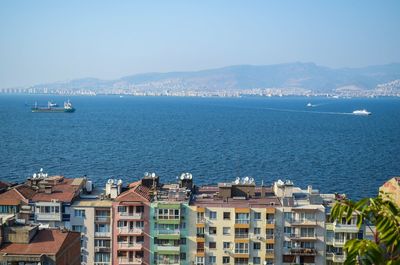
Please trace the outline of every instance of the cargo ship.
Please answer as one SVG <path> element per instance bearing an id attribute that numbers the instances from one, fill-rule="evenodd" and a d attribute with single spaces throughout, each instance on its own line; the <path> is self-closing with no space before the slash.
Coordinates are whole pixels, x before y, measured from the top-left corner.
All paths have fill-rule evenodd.
<path id="1" fill-rule="evenodd" d="M 66 102 L 64 102 L 64 107 L 62 108 L 54 107 L 48 101 L 48 106 L 46 107 L 39 107 L 37 104 L 37 102 L 35 102 L 35 106 L 31 108 L 31 111 L 37 113 L 37 112 L 41 113 L 43 112 L 50 113 L 54 112 L 55 113 L 71 113 L 75 111 L 75 109 L 72 105 L 69 100 Z"/>

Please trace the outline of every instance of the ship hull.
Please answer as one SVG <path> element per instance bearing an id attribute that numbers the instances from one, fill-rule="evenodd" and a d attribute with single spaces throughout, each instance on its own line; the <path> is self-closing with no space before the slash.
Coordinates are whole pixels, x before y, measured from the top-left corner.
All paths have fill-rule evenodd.
<path id="1" fill-rule="evenodd" d="M 35 113 L 71 113 L 75 112 L 75 109 L 62 109 L 46 108 L 32 108 L 32 112 Z"/>

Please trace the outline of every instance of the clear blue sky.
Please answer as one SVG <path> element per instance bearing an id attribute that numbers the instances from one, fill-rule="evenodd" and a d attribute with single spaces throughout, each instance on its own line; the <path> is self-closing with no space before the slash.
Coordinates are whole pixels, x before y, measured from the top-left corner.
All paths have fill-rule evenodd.
<path id="1" fill-rule="evenodd" d="M 353 67 L 400 62 L 400 1 L 355 1 L 349 0 L 337 1 L 138 1 L 12 1 L 0 1 L 0 88 L 26 85 L 84 77 L 110 79 L 137 73 L 161 71 L 196 70 L 239 64 L 271 64 L 301 61 L 333 67 Z"/>

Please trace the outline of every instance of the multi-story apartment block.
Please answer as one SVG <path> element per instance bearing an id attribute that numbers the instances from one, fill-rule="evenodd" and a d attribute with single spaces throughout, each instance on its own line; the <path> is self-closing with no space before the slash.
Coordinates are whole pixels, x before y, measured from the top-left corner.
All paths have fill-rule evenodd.
<path id="1" fill-rule="evenodd" d="M 150 217 L 151 236 L 152 240 L 150 246 L 152 250 L 150 264 L 167 265 L 167 264 L 174 265 L 189 265 L 189 260 L 188 253 L 191 249 L 187 247 L 188 226 L 191 225 L 188 223 L 189 209 L 189 204 L 193 188 L 193 182 L 191 174 L 182 174 L 179 184 L 172 184 L 158 185 L 157 191 L 151 204 Z"/>
<path id="2" fill-rule="evenodd" d="M 263 186 L 257 188 L 252 178 L 245 178 L 241 180 L 237 179 L 234 183 L 219 183 L 218 186 L 207 186 L 199 188 L 196 193 L 191 204 L 192 212 L 190 237 L 195 238 L 191 244 L 190 249 L 196 249 L 189 254 L 189 259 L 198 265 L 215 264 L 233 264 L 237 265 L 246 264 L 275 264 L 276 211 L 276 207 L 280 206 L 280 202 L 277 197 L 273 194 L 271 189 Z"/>
<path id="3" fill-rule="evenodd" d="M 113 265 L 127 265 L 150 264 L 150 254 L 151 250 L 150 245 L 150 227 L 149 223 L 150 199 L 150 189 L 153 185 L 153 178 L 145 178 L 140 181 L 131 183 L 128 190 L 123 192 L 117 197 L 114 200 L 112 204 L 113 220 Z"/>
<path id="4" fill-rule="evenodd" d="M 273 184 L 273 192 L 280 200 L 282 205 L 277 207 L 276 218 L 276 252 L 275 256 L 276 260 L 276 264 L 325 264 L 325 208 L 323 199 L 318 190 L 315 190 L 310 186 L 305 190 L 295 187 L 291 181 L 284 182 L 279 180 Z"/>
<path id="5" fill-rule="evenodd" d="M 70 220 L 71 230 L 81 233 L 81 265 L 112 265 L 112 254 L 112 203 L 111 199 L 104 194 L 100 194 L 97 190 L 92 191 L 91 187 L 89 187 L 90 193 L 82 193 L 78 199 L 71 205 L 71 216 Z"/>

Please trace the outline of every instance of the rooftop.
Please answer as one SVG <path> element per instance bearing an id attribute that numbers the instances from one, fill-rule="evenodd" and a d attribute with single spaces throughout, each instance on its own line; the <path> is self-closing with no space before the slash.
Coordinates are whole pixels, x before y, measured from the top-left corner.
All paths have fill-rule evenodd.
<path id="1" fill-rule="evenodd" d="M 58 253 L 61 248 L 68 237 L 79 237 L 80 233 L 68 231 L 63 231 L 56 229 L 44 229 L 39 231 L 29 244 L 17 243 L 7 243 L 0 247 L 0 254 L 5 255 L 33 255 L 50 254 L 54 255 Z"/>
<path id="2" fill-rule="evenodd" d="M 78 194 L 82 187 L 84 180 L 83 178 L 78 178 L 70 179 L 64 178 L 55 184 L 52 188 L 51 193 L 43 192 L 38 192 L 32 197 L 32 201 L 37 202 L 49 202 L 55 200 L 62 202 L 67 202 L 71 203 Z"/>

